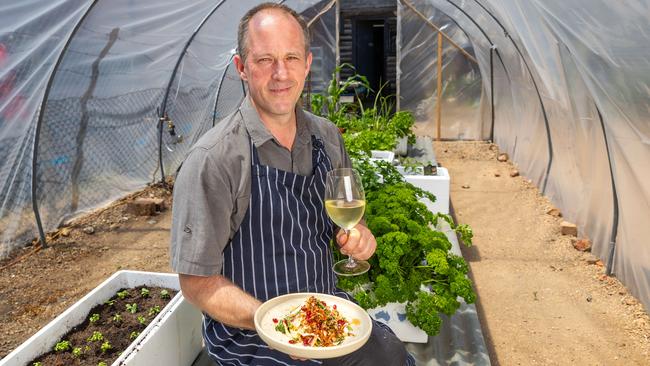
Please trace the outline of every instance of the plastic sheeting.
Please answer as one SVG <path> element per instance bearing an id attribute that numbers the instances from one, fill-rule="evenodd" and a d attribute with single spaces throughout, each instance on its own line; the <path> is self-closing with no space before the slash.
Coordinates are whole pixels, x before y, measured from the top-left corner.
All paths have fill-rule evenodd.
<path id="1" fill-rule="evenodd" d="M 57 225 L 85 211 L 100 207 L 161 178 L 160 158 L 166 175 L 173 174 L 192 144 L 220 118 L 236 108 L 246 92 L 232 65 L 238 21 L 245 12 L 261 1 L 190 1 L 164 0 L 153 3 L 130 0 L 60 1 L 48 3 L 29 1 L 12 4 L 0 2 L 0 157 L 0 258 L 6 256 L 13 248 L 38 235 L 32 208 L 32 170 L 36 174 L 34 187 L 36 200 L 45 231 L 53 230 Z M 334 29 L 336 14 L 333 7 L 314 22 L 313 50 L 319 57 L 311 79 L 317 82 L 327 80 L 335 66 L 335 36 L 323 30 Z M 284 1 L 308 20 L 321 11 L 330 1 L 300 1 Z M 159 117 L 164 111 L 174 125 L 174 134 L 170 133 L 167 123 L 163 123 L 162 144 L 160 144 Z M 31 169 L 35 145 L 36 165 Z"/>
<path id="2" fill-rule="evenodd" d="M 46 230 L 52 230 L 63 220 L 118 198 L 160 178 L 158 118 L 163 108 L 175 125 L 176 137 L 163 126 L 162 161 L 166 175 L 172 174 L 193 142 L 221 116 L 236 107 L 245 92 L 230 63 L 235 45 L 236 20 L 257 1 L 174 1 L 140 2 L 133 0 L 59 0 L 49 1 L 0 2 L 0 229 L 0 258 L 24 240 L 37 236 L 31 207 L 32 155 L 37 141 L 35 193 Z M 513 158 L 521 172 L 536 183 L 593 244 L 592 252 L 609 264 L 609 268 L 650 308 L 650 246 L 644 244 L 650 235 L 650 169 L 646 168 L 650 153 L 650 6 L 648 1 L 562 0 L 415 0 L 409 2 L 479 60 L 477 66 L 445 42 L 443 56 L 442 138 L 485 139 L 492 137 Z M 436 32 L 398 0 L 400 107 L 415 111 L 420 125 L 429 130 L 436 101 Z M 320 57 L 314 68 L 312 91 L 318 91 L 329 77 L 336 61 L 335 6 L 315 24 L 314 53 Z M 317 14 L 330 2 L 290 1 L 289 5 L 306 14 Z"/>
<path id="3" fill-rule="evenodd" d="M 398 60 L 399 109 L 413 111 L 419 132 L 434 136 L 436 130 L 437 76 L 437 32 L 409 8 L 398 2 Z M 481 111 L 485 109 L 481 74 L 476 64 L 457 50 L 450 42 L 444 39 L 442 49 L 442 70 L 441 139 L 481 139 L 485 128 Z M 418 11 L 426 15 L 431 23 L 440 28 L 456 43 L 471 54 L 473 50 L 472 44 L 462 29 L 451 19 L 431 5 L 432 4 L 418 4 Z"/>
<path id="4" fill-rule="evenodd" d="M 592 239 L 592 252 L 607 263 L 612 253 L 610 270 L 650 309 L 650 246 L 645 244 L 650 234 L 650 171 L 646 163 L 650 156 L 650 4 L 646 1 L 626 1 L 614 2 L 586 0 L 568 2 L 557 0 L 535 0 L 527 2 L 512 0 L 430 0 L 410 2 L 437 25 L 455 24 L 463 31 L 462 35 L 451 25 L 444 29 L 461 44 L 471 44 L 479 64 L 484 96 L 482 107 L 472 109 L 483 121 L 476 123 L 471 117 L 462 122 L 463 135 L 486 139 L 490 137 L 490 90 L 494 88 L 494 139 L 511 157 L 525 176 L 533 180 L 562 212 L 566 219 L 578 223 L 580 235 Z M 402 18 L 401 70 L 402 82 L 411 85 L 421 76 L 428 85 L 413 96 L 402 90 L 402 106 L 429 118 L 435 104 L 427 106 L 429 115 L 420 113 L 417 107 L 428 100 L 434 91 L 429 90 L 436 76 L 430 65 L 435 57 L 436 42 L 432 30 L 408 8 L 402 5 L 398 7 Z M 454 117 L 444 115 L 445 105 L 443 101 L 443 138 L 461 138 L 448 128 L 455 123 Z M 412 64 L 420 58 L 430 72 L 415 77 Z M 444 65 L 450 56 L 443 55 Z"/>

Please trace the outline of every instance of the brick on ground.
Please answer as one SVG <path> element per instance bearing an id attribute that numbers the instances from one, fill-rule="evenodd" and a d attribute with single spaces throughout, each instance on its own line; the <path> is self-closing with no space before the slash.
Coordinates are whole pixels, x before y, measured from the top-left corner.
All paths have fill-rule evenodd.
<path id="1" fill-rule="evenodd" d="M 135 200 L 131 201 L 127 204 L 127 211 L 135 215 L 140 216 L 152 216 L 161 211 L 165 210 L 164 201 L 162 198 L 136 198 Z"/>

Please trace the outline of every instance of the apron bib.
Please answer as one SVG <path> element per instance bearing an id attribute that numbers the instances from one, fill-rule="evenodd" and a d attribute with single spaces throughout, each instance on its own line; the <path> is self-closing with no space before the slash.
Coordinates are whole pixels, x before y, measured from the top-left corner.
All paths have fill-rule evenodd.
<path id="1" fill-rule="evenodd" d="M 334 226 L 326 214 L 324 206 L 325 179 L 328 171 L 332 169 L 332 164 L 321 141 L 312 135 L 312 176 L 304 176 L 284 171 L 260 164 L 257 150 L 251 140 L 251 195 L 248 210 L 239 229 L 223 253 L 223 264 L 222 275 L 261 301 L 289 293 L 302 292 L 315 292 L 333 294 L 349 300 L 350 296 L 336 287 L 337 280 L 332 270 L 333 258 L 330 247 Z M 300 361 L 294 360 L 279 352 L 270 350 L 254 331 L 228 327 L 204 315 L 203 333 L 209 353 L 214 360 L 225 365 L 307 365 L 322 364 L 319 360 Z"/>

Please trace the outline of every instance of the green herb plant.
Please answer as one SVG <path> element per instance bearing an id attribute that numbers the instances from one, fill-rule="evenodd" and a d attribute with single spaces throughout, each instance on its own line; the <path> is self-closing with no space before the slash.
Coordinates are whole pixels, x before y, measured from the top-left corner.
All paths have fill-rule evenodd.
<path id="1" fill-rule="evenodd" d="M 100 315 L 96 313 L 94 314 L 92 314 L 89 318 L 89 322 L 91 323 L 95 323 L 100 319 Z"/>
<path id="2" fill-rule="evenodd" d="M 407 111 L 393 112 L 393 95 L 383 96 L 382 92 L 389 83 L 384 83 L 376 93 L 372 107 L 365 109 L 359 97 L 356 103 L 340 103 L 341 96 L 349 87 L 360 86 L 372 92 L 366 76 L 355 74 L 349 77 L 345 81 L 337 82 L 336 75 L 345 67 L 355 70 L 353 66 L 346 64 L 342 64 L 333 72 L 326 94 L 321 95 L 317 94 L 312 96 L 311 105 L 313 113 L 326 117 L 338 126 L 343 133 L 343 139 L 350 155 L 357 158 L 370 155 L 371 150 L 394 150 L 398 138 L 406 137 L 412 144 L 415 140 L 415 136 L 411 130 L 415 120 L 412 114 Z M 323 114 L 324 109 L 327 113 Z"/>
<path id="3" fill-rule="evenodd" d="M 126 309 L 129 313 L 134 314 L 137 312 L 137 303 L 132 303 L 134 304 L 126 304 Z"/>
<path id="4" fill-rule="evenodd" d="M 78 358 L 83 354 L 82 349 L 79 347 L 75 347 L 74 349 L 73 347 L 72 353 L 73 357 Z"/>
<path id="5" fill-rule="evenodd" d="M 102 333 L 98 331 L 94 331 L 92 335 L 86 340 L 90 342 L 94 342 L 103 341 L 104 339 L 104 337 Z"/>
<path id="6" fill-rule="evenodd" d="M 64 340 L 59 342 L 55 345 L 54 350 L 56 352 L 61 352 L 68 351 L 70 348 L 70 342 L 66 340 Z"/>
<path id="7" fill-rule="evenodd" d="M 101 344 L 100 349 L 102 353 L 106 353 L 108 350 L 112 349 L 112 346 L 109 341 L 106 341 Z"/>
<path id="8" fill-rule="evenodd" d="M 141 297 L 146 298 L 150 296 L 150 291 L 146 288 L 143 287 L 140 292 Z"/>
<path id="9" fill-rule="evenodd" d="M 145 325 L 146 323 L 146 318 L 143 316 L 137 316 L 137 319 L 140 324 Z"/>
<path id="10" fill-rule="evenodd" d="M 164 289 L 160 291 L 160 297 L 163 299 L 169 299 L 171 297 L 169 291 Z"/>
<path id="11" fill-rule="evenodd" d="M 456 225 L 448 215 L 431 213 L 419 199 L 426 198 L 434 202 L 435 196 L 404 181 L 402 177 L 390 163 L 380 161 L 372 162 L 366 159 L 354 161 L 355 167 L 361 174 L 366 194 L 366 224 L 377 240 L 377 248 L 374 256 L 369 259 L 372 268 L 365 275 L 339 278 L 339 286 L 352 294 L 361 306 L 366 309 L 382 306 L 390 302 L 406 303 L 407 319 L 430 335 L 435 335 L 439 332 L 441 324 L 440 314 L 452 315 L 459 307 L 458 297 L 463 298 L 466 303 L 473 303 L 476 298 L 471 282 L 467 277 L 468 267 L 463 258 L 450 252 L 452 245 L 445 234 L 435 229 L 440 220 L 446 221 L 459 235 L 463 244 L 471 245 L 472 231 L 467 225 Z"/>
<path id="12" fill-rule="evenodd" d="M 148 315 L 150 316 L 154 316 L 158 314 L 161 310 L 159 305 L 156 305 L 152 307 L 148 310 Z"/>

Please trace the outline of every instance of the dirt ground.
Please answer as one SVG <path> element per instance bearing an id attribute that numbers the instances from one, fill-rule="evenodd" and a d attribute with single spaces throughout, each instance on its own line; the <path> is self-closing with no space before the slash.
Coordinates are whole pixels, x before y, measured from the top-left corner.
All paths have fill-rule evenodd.
<path id="1" fill-rule="evenodd" d="M 511 177 L 510 173 L 515 167 L 509 162 L 497 162 L 498 147 L 486 143 L 468 142 L 442 142 L 435 145 L 437 159 L 450 171 L 452 204 L 458 221 L 471 225 L 474 231 L 474 246 L 464 251 L 479 298 L 477 304 L 483 332 L 493 365 L 650 365 L 650 319 L 643 307 L 616 279 L 604 275 L 604 267 L 589 253 L 579 252 L 573 248 L 570 237 L 561 236 L 559 223 L 562 219 L 546 213 L 553 207 L 524 176 Z M 137 217 L 126 212 L 125 199 L 80 220 L 55 234 L 50 247 L 30 254 L 35 248 L 28 247 L 15 253 L 10 259 L 0 262 L 0 358 L 4 356 L 118 269 L 128 269 L 167 272 L 171 197 L 163 188 L 152 187 L 137 195 L 165 198 L 168 209 L 153 217 Z M 91 226 L 95 230 L 91 235 L 83 231 Z"/>

